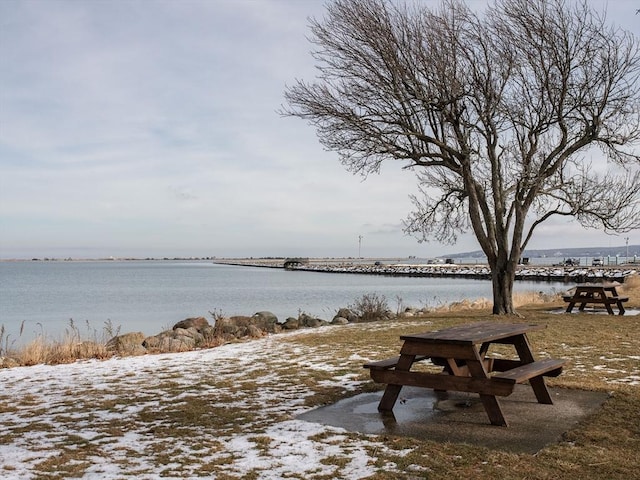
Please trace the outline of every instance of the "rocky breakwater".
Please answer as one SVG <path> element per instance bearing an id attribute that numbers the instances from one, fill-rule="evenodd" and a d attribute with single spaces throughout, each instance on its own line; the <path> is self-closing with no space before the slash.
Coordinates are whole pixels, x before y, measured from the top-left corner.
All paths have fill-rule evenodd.
<path id="1" fill-rule="evenodd" d="M 398 276 L 472 278 L 477 279 L 491 279 L 491 269 L 486 265 L 431 264 L 427 265 L 393 264 L 310 263 L 310 264 L 291 267 L 291 269 L 317 272 L 363 274 Z M 578 283 L 597 281 L 614 281 L 623 282 L 626 277 L 640 273 L 637 268 L 613 267 L 569 267 L 520 265 L 516 274 L 516 280 L 543 281 Z"/>
<path id="2" fill-rule="evenodd" d="M 347 308 L 341 308 L 331 321 L 326 320 L 302 313 L 297 317 L 290 317 L 281 323 L 273 313 L 266 311 L 259 312 L 251 316 L 217 317 L 212 325 L 205 317 L 188 318 L 178 322 L 170 329 L 153 336 L 146 336 L 141 332 L 127 333 L 113 337 L 107 343 L 107 349 L 111 354 L 124 356 L 189 351 L 194 349 L 215 347 L 226 343 L 265 336 L 286 331 L 332 325 L 343 325 L 347 323 L 389 319 L 395 316 L 392 312 L 386 311 L 374 318 L 369 315 L 359 314 Z"/>

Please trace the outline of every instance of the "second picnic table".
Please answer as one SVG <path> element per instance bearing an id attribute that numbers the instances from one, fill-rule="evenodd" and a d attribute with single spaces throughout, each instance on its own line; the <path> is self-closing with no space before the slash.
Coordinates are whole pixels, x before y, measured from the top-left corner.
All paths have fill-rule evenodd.
<path id="1" fill-rule="evenodd" d="M 611 315 L 615 315 L 611 305 L 616 304 L 620 315 L 624 315 L 625 311 L 623 303 L 628 301 L 628 297 L 619 296 L 616 289 L 617 284 L 613 283 L 589 283 L 576 286 L 575 291 L 573 295 L 565 295 L 563 298 L 568 304 L 566 312 L 570 314 L 576 304 L 580 304 L 579 309 L 582 312 L 587 304 L 596 304 L 604 305 L 607 311 Z"/>
<path id="2" fill-rule="evenodd" d="M 482 322 L 418 334 L 400 336 L 404 342 L 398 357 L 365 364 L 375 382 L 388 384 L 378 407 L 380 411 L 392 411 L 403 385 L 430 388 L 439 391 L 454 391 L 478 393 L 491 423 L 502 426 L 508 425 L 497 397 L 510 395 L 514 390 L 516 384 L 528 381 L 539 403 L 546 404 L 553 403 L 542 376 L 559 376 L 566 361 L 558 359 L 535 360 L 526 333 L 546 328 L 544 325 L 510 324 Z M 513 345 L 520 359 L 514 360 L 487 357 L 491 343 Z M 440 374 L 411 370 L 413 364 L 427 359 L 444 369 Z"/>

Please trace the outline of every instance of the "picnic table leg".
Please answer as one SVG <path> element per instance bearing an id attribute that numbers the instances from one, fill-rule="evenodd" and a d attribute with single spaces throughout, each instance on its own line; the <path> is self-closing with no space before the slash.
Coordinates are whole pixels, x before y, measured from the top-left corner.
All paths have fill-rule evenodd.
<path id="1" fill-rule="evenodd" d="M 508 426 L 508 422 L 504 416 L 501 406 L 495 395 L 480 394 L 480 398 L 491 423 L 492 424 L 498 426 Z M 488 378 L 488 374 L 483 361 L 478 353 L 476 354 L 477 360 L 467 360 L 467 366 L 472 377 L 481 378 Z"/>
<path id="2" fill-rule="evenodd" d="M 508 426 L 508 423 L 502 411 L 501 405 L 496 397 L 492 395 L 481 394 L 480 398 L 492 425 L 501 426 Z"/>
<path id="3" fill-rule="evenodd" d="M 614 313 L 610 303 L 606 302 L 605 301 L 605 306 L 607 310 L 608 314 L 613 315 L 614 315 Z"/>
<path id="4" fill-rule="evenodd" d="M 401 385 L 388 384 L 385 390 L 382 398 L 378 406 L 378 410 L 382 412 L 391 412 L 396 402 L 400 392 L 403 386 Z"/>
<path id="5" fill-rule="evenodd" d="M 542 404 L 553 404 L 553 402 L 549 391 L 542 376 L 530 378 L 529 383 L 535 395 L 538 402 Z M 521 361 L 525 364 L 534 362 L 535 360 L 529 342 L 525 334 L 519 336 L 514 340 L 514 345 Z"/>
<path id="6" fill-rule="evenodd" d="M 392 411 L 403 385 L 392 384 L 388 384 L 380 401 L 377 409 L 382 412 L 387 412 Z M 415 359 L 415 355 L 407 355 L 401 354 L 395 369 L 401 371 L 409 371 Z"/>
<path id="7" fill-rule="evenodd" d="M 624 307 L 622 302 L 618 300 L 617 303 L 617 304 L 619 311 L 619 315 L 624 315 L 625 311 Z"/>
<path id="8" fill-rule="evenodd" d="M 574 308 L 575 304 L 575 302 L 570 302 L 566 310 L 566 313 L 571 313 L 573 308 Z"/>

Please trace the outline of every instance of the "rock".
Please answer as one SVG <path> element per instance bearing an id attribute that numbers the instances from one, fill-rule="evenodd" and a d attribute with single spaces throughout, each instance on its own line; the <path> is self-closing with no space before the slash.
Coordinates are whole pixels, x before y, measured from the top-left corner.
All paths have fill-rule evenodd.
<path id="1" fill-rule="evenodd" d="M 350 322 L 355 322 L 359 321 L 357 316 L 351 309 L 347 308 L 340 308 L 336 314 L 334 318 L 336 317 L 340 317 L 345 318 Z"/>
<path id="2" fill-rule="evenodd" d="M 313 317 L 305 313 L 301 313 L 299 317 L 300 326 L 304 327 L 315 328 L 329 324 L 326 321 L 318 318 Z"/>
<path id="3" fill-rule="evenodd" d="M 142 332 L 134 332 L 120 335 L 114 337 L 109 340 L 106 345 L 107 351 L 111 352 L 117 355 L 127 356 L 134 355 L 142 355 L 148 352 L 147 351 L 143 344 L 145 337 Z"/>
<path id="4" fill-rule="evenodd" d="M 332 320 L 331 324 L 334 325 L 344 325 L 349 323 L 348 319 L 343 317 L 337 316 Z"/>
<path id="5" fill-rule="evenodd" d="M 172 330 L 165 331 L 157 335 L 144 339 L 143 346 L 149 350 L 160 352 L 180 352 L 192 350 L 201 347 L 205 345 L 205 337 L 193 326 L 188 328 L 176 328 Z"/>
<path id="6" fill-rule="evenodd" d="M 196 346 L 201 345 L 204 341 L 204 336 L 194 327 L 190 327 L 188 328 L 174 328 L 173 332 L 175 338 L 183 337 L 193 339 Z"/>
<path id="7" fill-rule="evenodd" d="M 144 340 L 143 344 L 148 350 L 156 352 L 180 352 L 196 349 L 196 342 L 193 336 L 183 333 L 188 331 L 184 329 L 178 329 L 176 330 L 168 330 L 154 336 L 148 337 Z"/>
<path id="8" fill-rule="evenodd" d="M 255 326 L 268 333 L 278 333 L 280 329 L 277 316 L 270 312 L 266 311 L 262 311 L 254 314 L 252 318 Z"/>
<path id="9" fill-rule="evenodd" d="M 230 336 L 235 338 L 241 328 L 246 328 L 250 321 L 250 317 L 235 316 L 235 317 L 228 318 L 226 317 L 217 319 L 215 325 L 215 335 L 219 337 Z"/>
<path id="10" fill-rule="evenodd" d="M 267 335 L 267 333 L 256 325 L 251 324 L 247 327 L 246 336 L 253 338 L 258 338 Z"/>
<path id="11" fill-rule="evenodd" d="M 227 341 L 248 337 L 257 338 L 265 335 L 268 333 L 276 331 L 275 327 L 271 325 L 271 319 L 258 316 L 258 317 L 235 316 L 228 318 L 221 318 L 216 320 L 214 336 Z"/>
<path id="12" fill-rule="evenodd" d="M 180 328 L 187 329 L 192 327 L 196 329 L 197 331 L 202 332 L 203 329 L 210 326 L 208 321 L 203 317 L 195 317 L 193 318 L 188 318 L 180 321 L 173 326 L 173 330 Z"/>
<path id="13" fill-rule="evenodd" d="M 296 330 L 300 328 L 300 321 L 297 319 L 293 317 L 288 317 L 281 327 L 286 330 Z"/>

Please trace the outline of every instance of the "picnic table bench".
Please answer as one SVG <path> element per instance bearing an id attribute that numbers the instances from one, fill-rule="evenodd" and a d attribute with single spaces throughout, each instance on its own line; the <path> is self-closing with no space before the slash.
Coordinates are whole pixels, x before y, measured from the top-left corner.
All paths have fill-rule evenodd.
<path id="1" fill-rule="evenodd" d="M 582 312 L 587 304 L 604 305 L 607 311 L 611 315 L 615 315 L 611 305 L 616 305 L 620 315 L 624 315 L 625 311 L 623 303 L 628 301 L 629 297 L 619 296 L 616 289 L 616 284 L 610 283 L 601 283 L 597 284 L 584 284 L 576 286 L 575 290 L 573 295 L 567 295 L 563 296 L 563 300 L 568 303 L 566 313 L 570 313 L 576 304 L 580 304 L 579 309 Z"/>
<path id="2" fill-rule="evenodd" d="M 544 376 L 559 376 L 567 360 L 559 359 L 535 360 L 526 333 L 546 328 L 544 325 L 510 324 L 483 322 L 453 327 L 441 330 L 412 335 L 404 335 L 399 338 L 404 341 L 399 356 L 379 361 L 369 362 L 363 366 L 370 370 L 372 381 L 388 384 L 377 408 L 380 412 L 392 411 L 403 386 L 430 388 L 439 392 L 454 391 L 478 393 L 492 425 L 508 426 L 497 397 L 511 395 L 516 385 L 528 381 L 539 404 L 553 404 L 552 400 L 544 380 Z M 487 357 L 490 344 L 513 345 L 518 356 L 515 360 Z M 432 364 L 442 367 L 442 371 L 438 373 L 411 370 L 414 363 L 430 360 Z"/>

